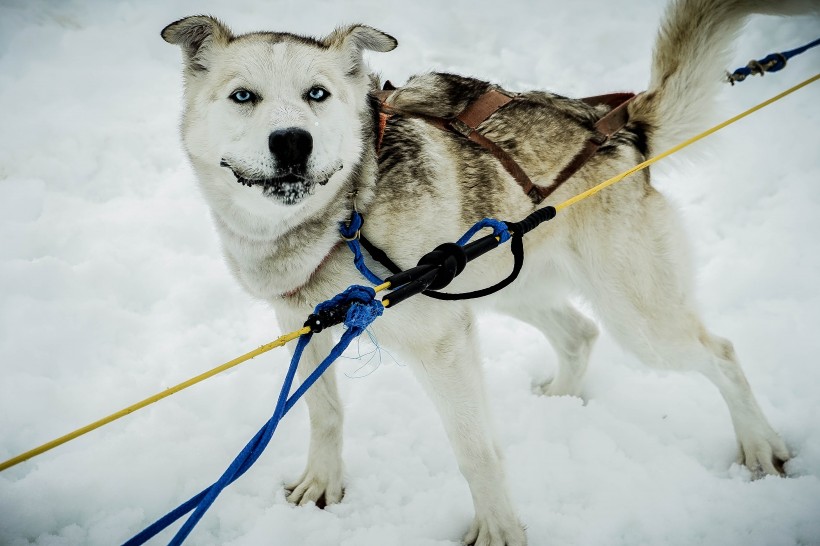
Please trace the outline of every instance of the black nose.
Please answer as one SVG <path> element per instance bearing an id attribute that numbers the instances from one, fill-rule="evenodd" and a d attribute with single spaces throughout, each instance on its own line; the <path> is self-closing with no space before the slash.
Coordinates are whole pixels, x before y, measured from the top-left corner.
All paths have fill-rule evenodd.
<path id="1" fill-rule="evenodd" d="M 308 131 L 298 128 L 289 128 L 275 131 L 269 135 L 269 148 L 271 152 L 277 160 L 279 168 L 292 169 L 305 167 L 309 156 L 312 151 L 312 136 Z"/>

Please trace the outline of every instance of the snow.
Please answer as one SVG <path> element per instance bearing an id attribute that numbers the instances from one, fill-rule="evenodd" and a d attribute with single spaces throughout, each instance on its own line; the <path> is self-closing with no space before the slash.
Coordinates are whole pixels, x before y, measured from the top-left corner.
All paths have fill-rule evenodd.
<path id="1" fill-rule="evenodd" d="M 214 13 L 238 31 L 273 29 L 320 35 L 343 23 L 365 22 L 397 36 L 401 47 L 390 54 L 370 55 L 371 65 L 398 84 L 417 71 L 439 69 L 490 78 L 513 89 L 546 88 L 577 96 L 642 87 L 648 79 L 649 54 L 662 5 L 651 0 L 616 2 L 405 2 L 259 0 L 146 2 L 6 0 L 0 14 L 0 461 L 16 455 L 272 340 L 282 332 L 267 305 L 245 296 L 227 274 L 207 212 L 177 138 L 181 88 L 179 51 L 159 39 L 164 25 L 190 13 Z M 820 269 L 820 160 L 818 142 L 820 84 L 815 84 L 698 145 L 683 158 L 653 168 L 657 186 L 682 209 L 694 247 L 702 312 L 712 330 L 733 340 L 761 406 L 794 453 L 788 477 L 752 481 L 747 470 L 733 463 L 736 448 L 726 407 L 715 389 L 699 376 L 650 372 L 603 335 L 594 352 L 582 398 L 538 398 L 529 392 L 530 381 L 553 373 L 554 353 L 535 330 L 498 315 L 483 315 L 480 324 L 487 379 L 514 499 L 532 545 L 795 545 L 820 544 L 820 364 L 820 294 L 815 283 Z M 435 412 L 399 355 L 386 348 L 372 360 L 343 359 L 337 362 L 346 409 L 346 497 L 325 511 L 286 503 L 281 484 L 297 477 L 305 462 L 308 433 L 307 412 L 301 404 L 284 420 L 267 451 L 249 473 L 223 493 L 188 540 L 193 545 L 457 545 L 472 516 L 472 503 Z M 280 349 L 0 474 L 0 545 L 50 545 L 120 543 L 213 481 L 271 413 L 289 354 Z M 816 38 L 817 19 L 756 19 L 738 41 L 733 68 L 770 52 L 795 47 Z M 719 113 L 725 118 L 814 74 L 820 66 L 820 49 L 793 59 L 786 70 L 724 89 Z"/>

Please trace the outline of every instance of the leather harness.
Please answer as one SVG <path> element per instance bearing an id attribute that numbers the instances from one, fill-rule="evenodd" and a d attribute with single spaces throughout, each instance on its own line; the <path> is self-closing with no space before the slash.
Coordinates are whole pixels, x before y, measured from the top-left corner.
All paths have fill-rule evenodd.
<path id="1" fill-rule="evenodd" d="M 491 153 L 517 182 L 536 205 L 540 203 L 557 189 L 583 166 L 611 137 L 625 126 L 628 121 L 628 105 L 636 95 L 632 93 L 615 93 L 579 99 L 592 106 L 607 105 L 612 109 L 593 125 L 593 133 L 587 140 L 584 145 L 556 176 L 549 186 L 536 185 L 510 154 L 477 130 L 479 126 L 501 108 L 513 101 L 520 100 L 520 96 L 494 87 L 484 93 L 470 103 L 459 113 L 451 118 L 442 118 L 395 109 L 385 102 L 396 89 L 388 80 L 383 90 L 371 93 L 379 102 L 379 120 L 377 138 L 377 153 L 380 151 L 389 118 L 395 115 L 407 115 L 421 118 L 439 129 L 459 134 L 482 147 Z"/>
<path id="2" fill-rule="evenodd" d="M 452 118 L 441 118 L 395 109 L 385 102 L 396 89 L 387 81 L 384 90 L 370 93 L 379 101 L 379 119 L 375 150 L 380 153 L 388 120 L 395 115 L 403 115 L 421 118 L 441 130 L 455 133 L 466 138 L 487 150 L 498 160 L 537 206 L 586 163 L 606 141 L 625 126 L 628 121 L 628 105 L 635 96 L 633 93 L 615 93 L 579 99 L 592 106 L 607 105 L 612 109 L 593 125 L 593 132 L 584 145 L 556 176 L 548 187 L 534 184 L 527 174 L 509 153 L 478 131 L 479 126 L 501 108 L 515 100 L 521 100 L 520 96 L 497 88 L 492 88 L 467 105 L 462 111 Z M 370 254 L 387 268 L 395 273 L 401 270 L 385 254 L 366 239 L 362 233 L 357 236 Z M 426 292 L 424 293 L 438 299 L 461 299 L 459 295 Z M 312 275 L 322 267 L 343 241 L 339 241 L 321 261 Z M 490 289 L 494 291 L 511 282 L 517 274 L 514 268 L 513 275 Z M 300 286 L 282 294 L 284 297 L 292 297 L 302 290 Z"/>

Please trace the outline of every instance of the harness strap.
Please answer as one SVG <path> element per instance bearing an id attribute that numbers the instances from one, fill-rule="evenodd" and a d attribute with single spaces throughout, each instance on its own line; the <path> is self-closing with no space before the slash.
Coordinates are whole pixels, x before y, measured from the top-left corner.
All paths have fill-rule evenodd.
<path id="1" fill-rule="evenodd" d="M 595 133 L 586 141 L 584 145 L 556 176 L 550 186 L 537 188 L 542 199 L 546 198 L 574 174 L 597 152 L 600 147 L 625 126 L 629 118 L 628 105 L 636 95 L 632 93 L 614 93 L 614 94 L 589 97 L 581 100 L 593 106 L 603 104 L 610 105 L 613 109 L 597 121 L 593 127 Z"/>
<path id="2" fill-rule="evenodd" d="M 611 137 L 625 126 L 628 121 L 628 104 L 636 96 L 632 93 L 615 93 L 595 96 L 579 99 L 592 106 L 607 105 L 612 109 L 593 125 L 594 134 L 586 141 L 584 145 L 556 176 L 550 186 L 540 186 L 535 184 L 512 156 L 491 140 L 477 130 L 480 125 L 501 108 L 518 97 L 496 88 L 492 88 L 478 97 L 452 119 L 447 119 L 396 110 L 386 103 L 387 99 L 397 89 L 388 81 L 382 90 L 371 93 L 379 101 L 380 107 L 377 140 L 377 153 L 380 151 L 388 119 L 396 114 L 403 114 L 421 118 L 437 128 L 459 134 L 488 150 L 511 175 L 535 204 L 539 204 L 556 190 L 582 167 Z"/>
<path id="3" fill-rule="evenodd" d="M 380 152 L 388 120 L 394 115 L 388 108 L 386 104 L 387 98 L 391 95 L 393 91 L 397 89 L 388 79 L 384 84 L 382 90 L 378 91 L 371 91 L 370 95 L 376 99 L 379 105 L 378 122 L 378 128 L 376 142 L 376 150 L 377 156 Z"/>
<path id="4" fill-rule="evenodd" d="M 376 153 L 379 154 L 380 152 L 387 123 L 392 114 L 380 110 L 379 115 L 378 129 L 376 147 Z"/>
<path id="5" fill-rule="evenodd" d="M 395 113 L 410 115 L 421 118 L 440 130 L 453 132 L 466 138 L 484 148 L 494 156 L 536 204 L 541 202 L 537 199 L 536 186 L 512 156 L 477 130 L 480 125 L 499 109 L 512 101 L 515 97 L 494 88 L 482 94 L 452 119 L 447 119 L 415 113 L 395 110 L 385 102 L 395 89 L 390 82 L 386 82 L 384 90 L 371 93 L 380 101 L 381 109 L 379 116 L 379 132 L 377 136 L 377 154 L 380 150 L 387 122 Z"/>
<path id="6" fill-rule="evenodd" d="M 482 123 L 498 110 L 513 100 L 514 96 L 495 88 L 491 89 L 479 96 L 476 100 L 472 102 L 460 113 L 456 116 L 456 120 L 462 123 L 474 131 Z"/>
<path id="7" fill-rule="evenodd" d="M 495 157 L 522 188 L 525 193 L 530 196 L 536 204 L 540 203 L 541 199 L 536 200 L 537 187 L 512 156 L 477 130 L 480 125 L 502 107 L 512 101 L 515 97 L 493 87 L 481 95 L 452 120 L 446 123 L 447 128 L 465 137 L 486 149 Z"/>
<path id="8" fill-rule="evenodd" d="M 634 97 L 636 94 L 629 92 L 615 92 L 617 93 L 612 93 L 581 98 L 580 100 L 591 106 L 607 105 L 612 109 L 616 108 L 626 101 Z"/>

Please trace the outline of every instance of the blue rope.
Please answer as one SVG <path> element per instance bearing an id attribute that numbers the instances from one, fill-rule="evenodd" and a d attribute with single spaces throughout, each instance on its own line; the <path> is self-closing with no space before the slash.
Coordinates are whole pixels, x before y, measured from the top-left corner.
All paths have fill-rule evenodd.
<path id="1" fill-rule="evenodd" d="M 375 299 L 375 293 L 372 288 L 354 285 L 332 299 L 316 306 L 314 313 L 348 302 L 352 302 L 344 321 L 347 328 L 340 340 L 330 353 L 297 389 L 292 395 L 288 397 L 304 349 L 310 341 L 312 334 L 306 334 L 300 337 L 289 367 L 272 416 L 268 422 L 255 434 L 216 482 L 177 507 L 126 542 L 123 546 L 140 546 L 187 513 L 193 511 L 169 544 L 177 546 L 183 542 L 223 490 L 240 477 L 255 463 L 267 446 L 282 418 L 349 345 L 351 341 L 363 332 L 384 311 L 381 302 Z M 380 284 L 384 281 L 366 267 L 359 240 L 359 232 L 363 224 L 362 216 L 354 210 L 349 223 L 340 223 L 340 231 L 354 255 L 354 264 L 364 277 L 374 284 Z M 494 235 L 503 243 L 509 240 L 511 236 L 505 223 L 494 219 L 483 219 L 470 228 L 456 243 L 461 246 L 467 244 L 477 232 L 484 228 L 492 228 Z"/>
<path id="2" fill-rule="evenodd" d="M 348 302 L 352 302 L 343 322 L 347 327 L 340 340 L 330 353 L 297 389 L 292 395 L 288 397 L 302 354 L 313 334 L 306 334 L 300 337 L 290 364 L 271 419 L 264 425 L 248 443 L 216 482 L 167 514 L 126 542 L 123 546 L 137 546 L 143 544 L 188 512 L 194 510 L 168 545 L 179 546 L 190 533 L 223 489 L 232 483 L 247 471 L 256 461 L 265 449 L 282 418 L 348 346 L 352 340 L 362 333 L 384 311 L 380 301 L 375 299 L 375 293 L 372 288 L 354 285 L 332 299 L 315 306 L 315 313 Z"/>
<path id="3" fill-rule="evenodd" d="M 346 241 L 354 256 L 354 265 L 367 280 L 376 285 L 382 284 L 384 281 L 367 267 L 364 258 L 359 240 L 359 232 L 363 224 L 363 219 L 359 211 L 353 211 L 349 223 L 341 222 L 339 229 L 342 236 Z M 492 228 L 494 236 L 499 237 L 500 243 L 505 243 L 510 239 L 511 235 L 505 223 L 494 219 L 485 218 L 474 225 L 455 243 L 462 247 L 468 243 L 477 232 L 484 228 Z"/>
<path id="4" fill-rule="evenodd" d="M 479 221 L 466 232 L 457 242 L 458 246 L 463 246 L 472 239 L 473 236 L 480 230 L 484 228 L 489 227 L 493 229 L 493 235 L 499 238 L 499 244 L 503 244 L 509 240 L 511 236 L 506 224 L 504 222 L 493 219 L 486 218 Z"/>
<path id="5" fill-rule="evenodd" d="M 776 72 L 782 70 L 786 66 L 788 59 L 800 54 L 816 46 L 820 45 L 820 38 L 803 46 L 783 52 L 770 54 L 762 59 L 750 61 L 747 66 L 736 69 L 732 74 L 728 75 L 728 80 L 733 86 L 735 82 L 741 82 L 751 75 L 758 74 L 762 75 L 766 72 Z"/>
<path id="6" fill-rule="evenodd" d="M 340 222 L 339 230 L 342 236 L 346 241 L 350 249 L 354 255 L 354 265 L 365 278 L 374 285 L 381 285 L 384 281 L 367 267 L 364 260 L 359 239 L 359 232 L 363 224 L 363 219 L 361 215 L 358 211 L 354 211 L 351 216 L 350 223 Z"/>

